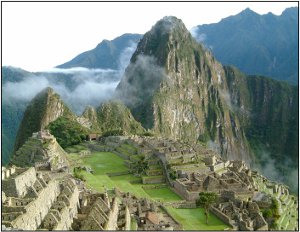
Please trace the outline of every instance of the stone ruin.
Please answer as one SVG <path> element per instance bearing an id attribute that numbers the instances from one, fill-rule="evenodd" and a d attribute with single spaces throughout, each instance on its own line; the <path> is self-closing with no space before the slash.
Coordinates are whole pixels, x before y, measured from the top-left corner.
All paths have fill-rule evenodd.
<path id="1" fill-rule="evenodd" d="M 51 178 L 50 174 L 46 172 L 38 172 L 34 167 L 28 168 L 18 168 L 14 166 L 10 168 L 2 168 L 2 224 L 7 228 L 18 228 L 24 230 L 35 230 L 39 229 L 56 230 L 67 230 L 71 228 L 71 224 L 77 213 L 78 203 L 78 189 L 72 178 L 65 178 L 62 182 Z M 3 179 L 3 173 L 5 174 Z"/>
<path id="2" fill-rule="evenodd" d="M 268 224 L 261 214 L 259 209 L 263 209 L 270 206 L 270 199 L 266 197 L 262 198 L 257 196 L 263 191 L 275 196 L 279 203 L 281 213 L 288 215 L 280 218 L 279 222 L 284 224 L 279 226 L 282 229 L 292 228 L 285 223 L 286 219 L 298 228 L 297 225 L 298 215 L 289 213 L 287 207 L 297 203 L 296 199 L 289 197 L 289 192 L 286 186 L 271 181 L 248 168 L 244 161 L 233 160 L 229 161 L 223 161 L 219 155 L 198 145 L 192 147 L 177 141 L 166 139 L 150 137 L 140 137 L 136 136 L 130 138 L 135 142 L 143 149 L 159 158 L 164 167 L 164 172 L 167 182 L 176 193 L 185 199 L 187 204 L 195 202 L 199 197 L 199 192 L 215 192 L 219 195 L 232 192 L 233 196 L 232 201 L 225 197 L 221 203 L 212 210 L 216 216 L 235 229 L 246 230 L 264 230 L 268 229 Z M 175 179 L 170 179 L 170 172 L 177 174 Z M 261 185 L 256 181 L 260 179 Z M 265 191 L 261 188 L 265 185 Z M 240 206 L 244 206 L 239 212 Z M 154 218 L 150 213 L 150 218 Z M 235 214 L 231 213 L 234 210 Z"/>
<path id="3" fill-rule="evenodd" d="M 268 225 L 261 213 L 259 207 L 256 202 L 248 201 L 244 201 L 239 199 L 235 197 L 235 192 L 231 191 L 223 191 L 221 194 L 220 201 L 216 204 L 210 208 L 211 211 L 225 222 L 230 225 L 231 225 L 233 229 L 238 230 L 246 231 L 247 230 L 268 230 Z"/>
<path id="4" fill-rule="evenodd" d="M 88 194 L 84 192 L 80 196 L 80 206 L 77 217 L 74 221 L 72 228 L 74 230 L 117 230 L 117 224 L 119 208 L 119 201 L 115 198 L 110 199 L 106 193 L 102 194 L 98 193 L 94 193 Z"/>
<path id="5" fill-rule="evenodd" d="M 160 203 L 152 201 L 146 198 L 140 199 L 129 193 L 121 193 L 118 189 L 114 189 L 115 195 L 123 200 L 120 207 L 125 212 L 119 215 L 124 215 L 123 218 L 130 218 L 129 215 L 136 221 L 138 230 L 182 230 L 182 226 L 171 216 L 164 210 L 158 210 L 163 208 L 163 205 Z M 121 230 L 126 229 L 126 223 L 123 223 L 124 219 L 117 222 L 120 224 L 119 229 Z"/>
<path id="6" fill-rule="evenodd" d="M 9 168 L 2 167 L 2 229 L 9 230 L 13 229 L 32 230 L 125 230 L 129 230 L 131 219 L 128 205 L 123 203 L 119 197 L 109 197 L 107 193 L 101 194 L 92 192 L 86 188 L 82 181 L 75 179 L 66 173 L 51 171 L 37 171 L 35 167 L 25 168 L 21 168 L 13 166 Z"/>
<path id="7" fill-rule="evenodd" d="M 18 150 L 12 159 L 12 164 L 13 164 L 19 167 L 24 167 L 35 166 L 37 170 L 62 170 L 66 171 L 68 166 L 68 161 L 66 157 L 66 153 L 63 149 L 57 142 L 55 137 L 47 130 L 43 130 L 32 134 L 32 137 L 28 138 L 28 139 Z"/>

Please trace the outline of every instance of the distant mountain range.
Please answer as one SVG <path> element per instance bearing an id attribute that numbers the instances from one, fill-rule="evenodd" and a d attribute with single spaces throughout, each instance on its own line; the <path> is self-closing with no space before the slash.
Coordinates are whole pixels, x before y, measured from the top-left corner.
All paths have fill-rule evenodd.
<path id="1" fill-rule="evenodd" d="M 125 34 L 110 41 L 108 40 L 104 40 L 93 49 L 89 51 L 84 52 L 80 54 L 71 60 L 63 64 L 57 66 L 57 68 L 63 68 L 82 67 L 91 68 L 112 69 L 119 69 L 120 65 L 122 65 L 120 62 L 120 57 L 125 48 L 133 46 L 135 49 L 135 47 L 140 38 L 141 39 L 142 35 L 138 34 Z"/>
<path id="2" fill-rule="evenodd" d="M 258 14 L 248 8 L 236 15 L 225 18 L 218 23 L 197 26 L 193 28 L 194 36 L 198 41 L 204 44 L 207 48 L 211 49 L 216 58 L 222 63 L 228 65 L 233 65 L 237 67 L 247 74 L 262 75 L 270 77 L 277 80 L 284 80 L 294 84 L 298 84 L 298 7 L 287 8 L 279 17 L 271 13 L 263 15 Z"/>
<path id="3" fill-rule="evenodd" d="M 235 66 L 247 74 L 254 75 L 263 75 L 278 80 L 286 81 L 292 84 L 298 84 L 298 7 L 287 8 L 279 17 L 271 13 L 261 16 L 248 8 L 236 15 L 225 18 L 218 23 L 195 26 L 191 31 L 194 38 L 199 42 L 203 43 L 207 48 L 211 50 L 215 57 L 223 64 Z M 104 40 L 94 49 L 85 52 L 77 56 L 70 61 L 58 66 L 60 68 L 65 68 L 76 67 L 117 69 L 119 64 L 116 62 L 119 58 L 122 51 L 132 43 L 137 43 L 143 36 L 139 34 L 125 34 L 111 41 Z"/>

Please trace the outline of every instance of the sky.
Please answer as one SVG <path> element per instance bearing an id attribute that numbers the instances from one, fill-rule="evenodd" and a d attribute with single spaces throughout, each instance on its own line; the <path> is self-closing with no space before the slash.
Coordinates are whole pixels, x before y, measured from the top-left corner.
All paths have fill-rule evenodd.
<path id="1" fill-rule="evenodd" d="M 201 24 L 215 23 L 228 16 L 237 14 L 248 7 L 259 14 L 264 14 L 271 12 L 279 16 L 285 8 L 289 7 L 298 6 L 298 2 L 181 2 L 162 3 L 128 2 L 121 3 L 109 2 L 2 2 L 2 66 L 6 65 L 23 68 L 28 71 L 43 71 L 69 61 L 77 55 L 85 51 L 90 50 L 97 46 L 103 39 L 111 40 L 125 33 L 138 33 L 143 34 L 149 30 L 161 18 L 172 15 L 182 19 L 188 29 Z"/>

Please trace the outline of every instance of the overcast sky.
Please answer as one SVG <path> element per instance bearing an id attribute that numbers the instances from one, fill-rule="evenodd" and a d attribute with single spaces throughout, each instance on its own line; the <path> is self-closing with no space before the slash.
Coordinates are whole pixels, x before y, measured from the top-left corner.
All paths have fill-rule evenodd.
<path id="1" fill-rule="evenodd" d="M 222 2 L 213 2 L 181 3 L 177 2 L 167 3 L 143 3 L 139 2 L 131 3 L 116 3 L 90 2 L 86 3 L 78 2 L 61 3 L 31 2 L 2 2 L 2 65 L 9 65 L 22 68 L 29 71 L 38 71 L 45 70 L 70 60 L 80 53 L 92 49 L 104 39 L 113 39 L 125 33 L 139 33 L 143 34 L 149 30 L 158 20 L 167 15 L 172 15 L 182 19 L 188 29 L 200 24 L 214 23 L 219 21 L 223 18 L 236 14 L 248 7 L 261 15 L 271 12 L 279 16 L 286 7 L 297 6 L 297 2 Z"/>

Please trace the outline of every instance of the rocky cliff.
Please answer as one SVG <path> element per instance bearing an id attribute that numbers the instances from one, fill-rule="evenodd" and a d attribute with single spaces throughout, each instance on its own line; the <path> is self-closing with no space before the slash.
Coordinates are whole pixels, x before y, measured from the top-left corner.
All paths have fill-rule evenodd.
<path id="1" fill-rule="evenodd" d="M 226 80 L 228 85 L 230 95 L 230 101 L 235 112 L 238 117 L 247 139 L 255 153 L 255 164 L 261 169 L 262 173 L 273 180 L 282 181 L 293 187 L 292 190 L 297 191 L 297 185 L 294 180 L 297 179 L 299 154 L 298 151 L 299 146 L 298 135 L 299 128 L 298 107 L 299 102 L 298 95 L 298 88 L 283 82 L 275 81 L 271 79 L 259 76 L 253 76 L 249 77 L 240 72 L 239 70 L 233 67 L 225 67 Z"/>
<path id="2" fill-rule="evenodd" d="M 123 78 L 118 86 L 116 95 L 130 107 L 134 116 L 144 127 L 152 129 L 163 136 L 186 141 L 192 143 L 199 141 L 207 143 L 222 154 L 225 158 L 234 159 L 243 159 L 249 163 L 251 159 L 251 152 L 244 133 L 240 126 L 240 122 L 231 107 L 224 69 L 221 64 L 216 61 L 213 56 L 193 39 L 181 20 L 174 17 L 165 17 L 156 24 L 143 38 L 138 45 L 137 49 L 132 58 Z"/>
<path id="3" fill-rule="evenodd" d="M 140 123 L 135 120 L 130 111 L 123 103 L 110 101 L 111 102 L 102 103 L 97 110 L 97 114 L 98 124 L 100 128 L 101 133 L 107 133 L 112 135 L 115 134 L 142 134 L 145 130 Z"/>

